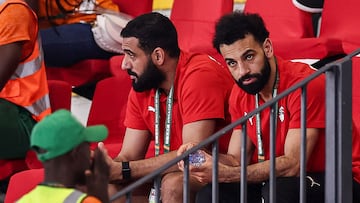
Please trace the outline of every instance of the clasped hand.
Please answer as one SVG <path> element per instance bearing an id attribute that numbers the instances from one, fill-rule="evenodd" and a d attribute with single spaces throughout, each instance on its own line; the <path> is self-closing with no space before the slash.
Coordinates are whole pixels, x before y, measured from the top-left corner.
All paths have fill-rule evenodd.
<path id="1" fill-rule="evenodd" d="M 212 181 L 212 157 L 210 154 L 203 150 L 199 150 L 199 154 L 200 153 L 204 154 L 205 160 L 203 163 L 195 165 L 189 164 L 189 167 L 190 175 L 201 183 L 208 183 Z M 177 151 L 177 156 L 179 156 L 196 145 L 198 143 L 189 143 L 181 145 Z M 178 161 L 178 166 L 179 170 L 184 171 L 184 161 L 180 161 L 179 163 Z"/>

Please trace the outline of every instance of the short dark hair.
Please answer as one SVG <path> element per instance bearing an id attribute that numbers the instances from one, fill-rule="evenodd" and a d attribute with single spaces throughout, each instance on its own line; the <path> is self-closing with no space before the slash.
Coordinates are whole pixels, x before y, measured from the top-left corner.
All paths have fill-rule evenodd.
<path id="1" fill-rule="evenodd" d="M 215 35 L 213 41 L 213 45 L 220 53 L 220 45 L 223 44 L 229 45 L 240 39 L 244 39 L 247 34 L 253 35 L 256 41 L 262 44 L 265 40 L 265 39 L 269 37 L 269 33 L 265 26 L 265 25 L 261 17 L 257 14 L 244 13 L 240 11 L 235 11 L 235 12 L 223 16 L 216 24 L 215 31 Z"/>
<path id="2" fill-rule="evenodd" d="M 136 37 L 139 41 L 139 46 L 144 52 L 149 54 L 157 47 L 163 48 L 166 52 L 167 51 L 170 57 L 178 57 L 180 53 L 178 42 L 177 32 L 175 27 L 168 17 L 156 12 L 144 14 L 139 16 L 130 21 L 121 32 L 121 36 L 125 38 L 132 37 Z"/>

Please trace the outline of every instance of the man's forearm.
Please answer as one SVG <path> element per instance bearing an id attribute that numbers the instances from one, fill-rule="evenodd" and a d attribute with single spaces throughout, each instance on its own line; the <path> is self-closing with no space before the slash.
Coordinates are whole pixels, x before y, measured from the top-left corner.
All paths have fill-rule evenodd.
<path id="1" fill-rule="evenodd" d="M 270 172 L 270 161 L 269 160 L 259 163 L 252 164 L 247 166 L 247 181 L 250 182 L 256 183 L 268 180 Z M 290 177 L 297 176 L 299 171 L 295 160 L 290 159 L 284 156 L 276 157 L 276 177 Z M 241 177 L 241 170 L 240 166 L 235 166 L 223 165 L 223 167 L 219 167 L 219 182 L 239 182 Z"/>
<path id="2" fill-rule="evenodd" d="M 147 175 L 152 172 L 158 169 L 163 165 L 173 159 L 176 158 L 176 151 L 173 151 L 166 154 L 159 155 L 159 156 L 146 159 L 138 160 L 129 162 L 129 166 L 131 171 L 131 178 L 133 179 L 137 179 Z M 110 178 L 112 181 L 119 180 L 123 180 L 122 169 L 122 162 L 117 160 L 112 168 Z M 176 164 L 165 171 L 164 173 L 167 173 L 175 171 L 179 171 L 179 170 Z"/>
<path id="3" fill-rule="evenodd" d="M 280 156 L 275 159 L 276 163 L 275 173 L 276 177 L 295 177 L 299 175 L 299 165 L 297 161 L 298 160 L 287 158 L 289 157 L 284 156 Z M 270 160 L 268 160 L 263 162 L 250 165 L 247 168 L 247 178 L 249 182 L 260 182 L 268 180 L 270 176 Z"/>

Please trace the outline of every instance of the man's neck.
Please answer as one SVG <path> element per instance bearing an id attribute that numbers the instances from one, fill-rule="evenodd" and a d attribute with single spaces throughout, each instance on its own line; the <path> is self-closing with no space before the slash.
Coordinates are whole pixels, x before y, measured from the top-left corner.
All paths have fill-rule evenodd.
<path id="1" fill-rule="evenodd" d="M 162 89 L 165 94 L 168 95 L 174 83 L 175 79 L 176 72 L 176 68 L 178 63 L 178 60 L 170 60 L 167 65 L 170 68 L 166 68 L 164 71 L 166 77 L 165 81 L 161 84 L 159 88 Z"/>

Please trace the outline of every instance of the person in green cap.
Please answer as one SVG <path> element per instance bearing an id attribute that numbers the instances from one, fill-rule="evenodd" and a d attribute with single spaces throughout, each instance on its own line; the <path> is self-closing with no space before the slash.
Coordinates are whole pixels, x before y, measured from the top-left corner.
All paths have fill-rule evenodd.
<path id="1" fill-rule="evenodd" d="M 45 173 L 43 182 L 36 186 L 33 190 L 26 194 L 17 202 L 21 203 L 26 202 L 50 202 L 54 203 L 61 202 L 67 202 L 71 203 L 79 202 L 88 203 L 109 202 L 109 197 L 107 192 L 107 188 L 109 180 L 109 167 L 105 160 L 103 152 L 97 149 L 92 153 L 90 149 L 90 142 L 99 142 L 104 140 L 108 134 L 108 130 L 104 125 L 100 125 L 85 127 L 67 110 L 59 110 L 46 117 L 40 122 L 35 125 L 30 137 L 31 148 L 36 151 L 38 159 L 43 163 Z"/>

